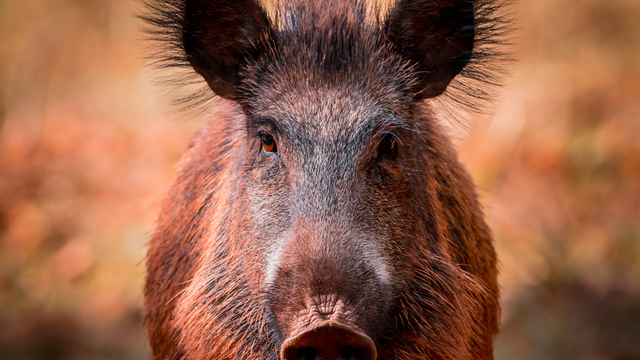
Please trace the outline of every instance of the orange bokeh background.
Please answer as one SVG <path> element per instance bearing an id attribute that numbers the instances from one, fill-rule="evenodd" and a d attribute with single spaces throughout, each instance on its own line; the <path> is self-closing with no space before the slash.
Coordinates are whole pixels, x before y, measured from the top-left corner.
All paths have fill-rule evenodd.
<path id="1" fill-rule="evenodd" d="M 135 0 L 3 0 L 0 4 L 0 260 L 0 359 L 144 359 L 149 355 L 140 315 L 145 250 L 162 197 L 167 190 L 181 155 L 203 116 L 177 115 L 170 103 L 173 96 L 155 83 L 153 72 L 142 64 L 149 50 L 134 14 L 139 7 Z M 519 0 L 512 5 L 519 23 L 511 49 L 518 61 L 511 65 L 511 74 L 491 115 L 467 115 L 463 124 L 453 124 L 452 131 L 462 159 L 474 177 L 496 238 L 501 267 L 503 331 L 496 341 L 496 359 L 583 359 L 587 360 L 640 359 L 640 2 L 633 0 Z"/>

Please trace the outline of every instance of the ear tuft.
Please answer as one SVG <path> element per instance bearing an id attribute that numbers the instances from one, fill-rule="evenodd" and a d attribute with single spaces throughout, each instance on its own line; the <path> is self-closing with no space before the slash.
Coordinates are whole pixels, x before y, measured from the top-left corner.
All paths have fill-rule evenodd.
<path id="1" fill-rule="evenodd" d="M 461 72 L 473 56 L 475 32 L 474 1 L 470 0 L 400 0 L 391 11 L 383 27 L 386 36 L 404 58 L 414 63 L 418 72 L 418 80 L 415 91 L 419 99 L 430 98 L 440 95 L 457 74 Z"/>
<path id="2" fill-rule="evenodd" d="M 181 39 L 186 58 L 196 72 L 200 74 L 207 82 L 209 86 L 217 95 L 229 99 L 236 99 L 238 94 L 237 89 L 240 84 L 240 71 L 249 59 L 258 56 L 259 44 L 270 35 L 272 31 L 268 18 L 259 5 L 254 0 L 223 0 L 219 1 L 205 0 L 185 0 L 184 5 L 184 10 Z"/>

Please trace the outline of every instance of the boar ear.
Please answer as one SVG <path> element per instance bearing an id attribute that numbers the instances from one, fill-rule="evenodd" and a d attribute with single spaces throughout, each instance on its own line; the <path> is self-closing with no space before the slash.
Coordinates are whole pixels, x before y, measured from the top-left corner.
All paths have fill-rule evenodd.
<path id="1" fill-rule="evenodd" d="M 240 82 L 240 71 L 250 58 L 257 56 L 259 43 L 270 36 L 273 30 L 267 17 L 260 6 L 254 0 L 185 0 L 184 8 L 181 39 L 186 58 L 197 73 L 204 77 L 209 86 L 217 95 L 229 99 L 237 99 Z"/>
<path id="2" fill-rule="evenodd" d="M 399 0 L 397 4 L 391 11 L 383 27 L 387 37 L 395 46 L 402 56 L 415 64 L 418 75 L 418 82 L 415 89 L 418 98 L 423 99 L 440 95 L 455 76 L 459 74 L 472 57 L 475 33 L 474 6 L 475 0 Z"/>

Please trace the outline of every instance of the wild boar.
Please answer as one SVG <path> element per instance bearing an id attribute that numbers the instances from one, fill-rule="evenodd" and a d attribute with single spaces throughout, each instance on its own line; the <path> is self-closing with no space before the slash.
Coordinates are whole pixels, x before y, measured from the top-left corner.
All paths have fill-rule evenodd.
<path id="1" fill-rule="evenodd" d="M 457 80 L 457 102 L 472 104 L 493 82 L 490 60 L 500 57 L 493 48 L 502 25 L 496 12 L 500 4 L 489 0 L 400 0 L 387 11 L 379 11 L 359 0 L 283 0 L 271 15 L 254 0 L 147 0 L 149 32 L 165 44 L 158 63 L 172 67 L 188 66 L 207 86 L 208 93 L 218 97 L 181 161 L 176 178 L 164 202 L 148 252 L 144 318 L 154 359 L 365 360 L 427 359 L 436 360 L 492 359 L 492 340 L 500 327 L 496 259 L 492 238 L 471 181 L 430 104 L 447 90 L 451 99 L 453 78 L 477 80 L 478 89 Z"/>

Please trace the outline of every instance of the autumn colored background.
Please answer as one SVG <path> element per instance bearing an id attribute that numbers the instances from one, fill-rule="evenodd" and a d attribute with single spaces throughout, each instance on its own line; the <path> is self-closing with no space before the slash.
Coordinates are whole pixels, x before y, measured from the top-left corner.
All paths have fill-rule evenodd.
<path id="1" fill-rule="evenodd" d="M 155 85 L 151 71 L 142 65 L 149 48 L 141 39 L 140 23 L 133 15 L 139 7 L 134 0 L 0 0 L 0 359 L 146 359 L 149 352 L 141 322 L 141 287 L 144 275 L 144 256 L 160 201 L 174 173 L 175 166 L 202 117 L 178 115 L 169 104 L 172 98 Z M 489 222 L 495 232 L 501 268 L 503 330 L 496 343 L 496 359 L 549 360 L 557 359 L 618 360 L 640 359 L 640 2 L 636 0 L 519 0 L 513 5 L 520 24 L 514 40 L 515 65 L 492 115 L 466 116 L 465 125 L 452 127 L 460 153 L 478 185 Z"/>

